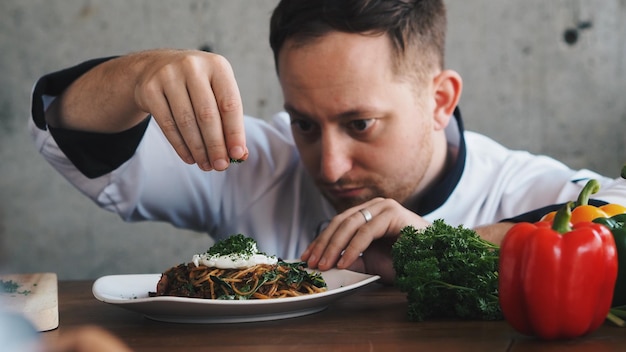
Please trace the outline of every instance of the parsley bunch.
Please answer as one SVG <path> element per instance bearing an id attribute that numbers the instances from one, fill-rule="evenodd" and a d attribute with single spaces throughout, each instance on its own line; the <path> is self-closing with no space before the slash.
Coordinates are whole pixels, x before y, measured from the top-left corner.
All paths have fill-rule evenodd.
<path id="1" fill-rule="evenodd" d="M 450 318 L 496 320 L 503 318 L 498 301 L 498 275 L 499 247 L 494 244 L 480 238 L 475 231 L 460 226 L 456 228 L 446 224 L 443 220 L 436 220 L 433 224 L 423 230 L 417 230 L 411 226 L 404 227 L 399 238 L 392 247 L 393 266 L 396 272 L 396 284 L 403 292 L 407 292 L 409 321 L 421 321 L 430 318 Z"/>

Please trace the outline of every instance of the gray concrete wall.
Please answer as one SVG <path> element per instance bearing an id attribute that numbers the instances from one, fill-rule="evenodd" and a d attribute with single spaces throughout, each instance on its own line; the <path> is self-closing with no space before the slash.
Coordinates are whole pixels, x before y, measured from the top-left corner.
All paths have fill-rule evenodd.
<path id="1" fill-rule="evenodd" d="M 113 215 L 99 209 L 66 183 L 35 151 L 25 127 L 29 114 L 30 89 L 38 76 L 91 58 L 157 47 L 192 48 L 208 47 L 230 59 L 238 78 L 246 113 L 264 118 L 281 108 L 282 102 L 267 41 L 268 18 L 276 0 L 133 0 L 75 0 L 57 1 L 35 0 L 3 0 L 0 4 L 0 178 L 0 259 L 5 271 L 22 272 L 56 271 L 61 279 L 98 277 L 105 274 L 159 272 L 173 264 L 188 260 L 191 254 L 204 250 L 212 243 L 206 235 L 176 229 L 166 224 L 143 223 L 127 225 Z M 461 72 L 465 83 L 461 105 L 468 129 L 482 132 L 511 147 L 554 156 L 576 168 L 589 168 L 615 177 L 626 158 L 626 103 L 623 97 L 626 91 L 626 2 L 622 0 L 530 0 L 524 1 L 448 0 L 449 34 L 447 46 L 447 66 Z"/>

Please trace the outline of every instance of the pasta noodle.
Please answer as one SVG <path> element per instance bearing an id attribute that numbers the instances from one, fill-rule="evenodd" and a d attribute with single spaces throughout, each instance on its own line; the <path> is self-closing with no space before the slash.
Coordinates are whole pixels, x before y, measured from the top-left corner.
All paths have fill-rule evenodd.
<path id="1" fill-rule="evenodd" d="M 326 290 L 326 285 L 320 273 L 311 273 L 305 270 L 306 263 L 302 262 L 291 263 L 280 261 L 276 265 L 264 264 L 259 264 L 243 269 L 222 269 L 191 263 L 178 265 L 169 269 L 163 273 L 157 285 L 156 292 L 150 292 L 149 296 L 176 296 L 211 299 L 265 299 L 291 297 L 322 292 Z"/>

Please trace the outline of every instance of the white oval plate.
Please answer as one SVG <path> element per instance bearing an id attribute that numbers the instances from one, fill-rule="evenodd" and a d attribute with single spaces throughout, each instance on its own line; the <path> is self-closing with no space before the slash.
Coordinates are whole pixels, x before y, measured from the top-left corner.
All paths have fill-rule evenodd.
<path id="1" fill-rule="evenodd" d="M 321 273 L 329 288 L 325 292 L 295 297 L 257 300 L 218 300 L 165 296 L 149 297 L 148 292 L 156 290 L 156 285 L 162 274 L 140 274 L 103 276 L 95 281 L 92 288 L 93 295 L 100 301 L 144 314 L 147 318 L 160 321 L 183 323 L 232 323 L 274 320 L 301 316 L 315 313 L 323 310 L 332 302 L 352 293 L 357 289 L 378 280 L 380 276 L 364 274 L 346 270 L 332 269 Z"/>

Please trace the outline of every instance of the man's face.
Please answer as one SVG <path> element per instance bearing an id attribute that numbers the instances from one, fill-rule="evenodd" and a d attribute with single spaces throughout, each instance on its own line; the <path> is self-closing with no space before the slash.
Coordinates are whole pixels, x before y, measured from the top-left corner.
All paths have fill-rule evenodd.
<path id="1" fill-rule="evenodd" d="M 433 150 L 433 106 L 434 102 L 431 84 L 416 85 L 413 79 L 399 77 L 392 70 L 391 45 L 387 36 L 368 36 L 334 32 L 305 45 L 295 45 L 288 40 L 279 54 L 279 79 L 283 90 L 286 111 L 290 114 L 293 135 L 304 165 L 323 194 L 339 212 L 375 197 L 392 198 L 402 203 L 417 192 L 431 165 Z"/>

